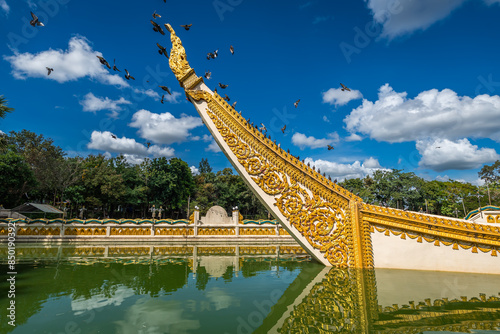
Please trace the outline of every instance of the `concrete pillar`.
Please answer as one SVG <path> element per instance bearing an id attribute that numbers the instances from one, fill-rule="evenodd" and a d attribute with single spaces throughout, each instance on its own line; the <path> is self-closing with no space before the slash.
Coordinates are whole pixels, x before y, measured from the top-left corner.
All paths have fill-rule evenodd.
<path id="1" fill-rule="evenodd" d="M 194 280 L 196 278 L 196 274 L 198 265 L 197 250 L 197 246 L 193 246 L 193 276 Z M 196 220 L 195 221 L 196 223 Z"/>
<path id="2" fill-rule="evenodd" d="M 155 235 L 155 228 L 154 223 L 151 223 L 151 231 L 150 235 L 153 236 Z"/>
<path id="3" fill-rule="evenodd" d="M 106 237 L 110 237 L 110 234 L 111 226 L 108 225 L 106 228 Z"/>
<path id="4" fill-rule="evenodd" d="M 236 206 L 236 208 L 232 210 L 232 217 L 233 223 L 235 227 L 235 235 L 238 236 L 239 236 L 239 211 Z"/>
<path id="5" fill-rule="evenodd" d="M 194 232 L 194 236 L 197 236 L 198 234 L 198 224 L 200 217 L 200 213 L 198 207 L 195 207 L 194 216 L 194 228 L 193 226 Z"/>
<path id="6" fill-rule="evenodd" d="M 65 224 L 63 223 L 59 224 L 61 225 L 60 228 L 60 237 L 64 237 L 65 229 Z"/>

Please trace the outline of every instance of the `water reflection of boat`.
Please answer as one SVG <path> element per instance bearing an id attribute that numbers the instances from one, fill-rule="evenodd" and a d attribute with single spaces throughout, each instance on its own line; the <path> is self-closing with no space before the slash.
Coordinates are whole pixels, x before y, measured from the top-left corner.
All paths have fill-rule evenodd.
<path id="1" fill-rule="evenodd" d="M 459 273 L 396 270 L 362 270 L 325 268 L 312 278 L 298 296 L 293 288 L 293 283 L 285 292 L 272 309 L 266 320 L 254 333 L 305 333 L 309 332 L 364 333 L 428 333 L 436 331 L 463 332 L 468 333 L 472 330 L 500 330 L 500 286 L 494 275 L 479 275 Z M 303 281 L 305 276 L 301 274 L 296 280 Z"/>

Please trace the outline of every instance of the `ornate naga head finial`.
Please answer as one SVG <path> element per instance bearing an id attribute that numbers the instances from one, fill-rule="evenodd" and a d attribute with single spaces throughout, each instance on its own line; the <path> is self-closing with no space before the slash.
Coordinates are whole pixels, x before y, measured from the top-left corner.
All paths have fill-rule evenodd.
<path id="1" fill-rule="evenodd" d="M 192 69 L 186 59 L 186 53 L 184 48 L 180 39 L 176 34 L 170 24 L 165 24 L 165 28 L 170 32 L 171 36 L 172 48 L 171 53 L 169 59 L 169 64 L 171 69 L 179 81 Z"/>

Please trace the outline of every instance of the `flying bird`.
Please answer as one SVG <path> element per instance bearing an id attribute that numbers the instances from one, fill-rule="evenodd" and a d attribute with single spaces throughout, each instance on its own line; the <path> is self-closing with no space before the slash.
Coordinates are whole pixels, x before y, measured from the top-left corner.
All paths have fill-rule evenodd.
<path id="1" fill-rule="evenodd" d="M 159 85 L 159 87 L 163 89 L 165 91 L 170 95 L 171 95 L 171 93 L 168 87 Z"/>
<path id="2" fill-rule="evenodd" d="M 127 69 L 124 69 L 126 73 L 125 77 L 128 81 L 130 79 L 135 80 L 135 78 L 131 76 Z"/>
<path id="3" fill-rule="evenodd" d="M 113 134 L 111 134 L 111 136 L 113 139 L 117 139 L 117 136 Z"/>
<path id="4" fill-rule="evenodd" d="M 46 67 L 47 71 L 48 71 L 47 75 L 50 75 L 53 70 L 54 72 L 54 69 L 52 68 Z"/>
<path id="5" fill-rule="evenodd" d="M 156 11 L 151 15 L 153 15 L 153 19 L 160 18 L 161 18 L 161 15 L 156 13 Z"/>
<path id="6" fill-rule="evenodd" d="M 149 21 L 151 22 L 153 26 L 153 30 L 162 34 L 163 35 L 165 35 L 165 33 L 161 27 L 157 23 L 152 20 Z"/>
<path id="7" fill-rule="evenodd" d="M 352 91 L 350 89 L 341 83 L 340 82 L 341 88 L 342 86 L 341 90 L 344 91 Z"/>
<path id="8" fill-rule="evenodd" d="M 164 104 L 164 96 L 163 94 L 160 102 L 163 104 Z"/>
<path id="9" fill-rule="evenodd" d="M 32 20 L 30 20 L 30 25 L 35 26 L 33 27 L 38 26 L 44 26 L 44 24 L 40 22 L 38 17 L 32 12 L 30 12 L 32 17 Z"/>
<path id="10" fill-rule="evenodd" d="M 297 108 L 300 101 L 300 99 L 299 99 L 295 102 L 294 103 L 295 108 Z"/>
<path id="11" fill-rule="evenodd" d="M 331 146 L 332 145 L 327 145 L 328 150 L 332 150 L 335 148 Z"/>
<path id="12" fill-rule="evenodd" d="M 281 130 L 284 135 L 286 128 L 286 123 L 281 129 Z"/>
<path id="13" fill-rule="evenodd" d="M 114 62 L 113 69 L 115 71 L 117 71 L 122 72 L 116 67 L 115 63 L 115 60 L 114 58 Z"/>
<path id="14" fill-rule="evenodd" d="M 146 142 L 147 147 L 149 148 L 151 145 L 151 143 L 150 142 Z"/>
<path id="15" fill-rule="evenodd" d="M 158 52 L 161 56 L 162 54 L 164 55 L 168 58 L 169 58 L 168 53 L 165 47 L 164 47 L 158 43 L 155 44 L 158 46 L 159 49 Z"/>
<path id="16" fill-rule="evenodd" d="M 212 52 L 208 52 L 210 53 L 207 53 L 207 59 L 209 60 L 215 58 L 213 53 Z"/>
<path id="17" fill-rule="evenodd" d="M 96 56 L 99 60 L 101 64 L 105 65 L 105 66 L 109 68 L 107 69 L 111 69 L 111 67 L 107 61 L 106 60 L 106 59 L 101 56 Z"/>
<path id="18" fill-rule="evenodd" d="M 219 83 L 219 87 L 223 89 L 227 88 L 229 86 L 227 85 L 226 85 Z"/>
<path id="19" fill-rule="evenodd" d="M 437 147 L 435 148 L 437 149 L 442 148 L 439 146 Z"/>
<path id="20" fill-rule="evenodd" d="M 187 31 L 189 30 L 192 25 L 193 24 L 189 24 L 187 25 L 179 25 L 182 27 Z"/>
<path id="21" fill-rule="evenodd" d="M 263 123 L 260 123 L 261 127 L 258 129 L 260 130 L 267 133 L 267 129 Z"/>
<path id="22" fill-rule="evenodd" d="M 218 49 L 213 52 L 213 57 L 211 58 L 217 58 L 218 56 Z"/>
<path id="23" fill-rule="evenodd" d="M 230 99 L 227 95 L 226 93 L 225 96 L 223 99 L 229 102 L 230 100 Z"/>
<path id="24" fill-rule="evenodd" d="M 230 49 L 230 51 L 233 56 L 234 54 L 234 48 L 231 44 Z"/>
<path id="25" fill-rule="evenodd" d="M 211 72 L 210 71 L 206 71 L 204 77 L 209 80 L 211 77 Z"/>
<path id="26" fill-rule="evenodd" d="M 237 103 L 237 101 L 235 101 L 232 105 L 232 106 L 235 110 L 235 107 Z"/>

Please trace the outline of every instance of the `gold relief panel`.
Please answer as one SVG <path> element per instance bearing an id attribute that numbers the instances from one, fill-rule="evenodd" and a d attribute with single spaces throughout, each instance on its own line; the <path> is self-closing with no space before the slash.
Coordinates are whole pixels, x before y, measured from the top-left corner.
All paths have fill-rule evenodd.
<path id="1" fill-rule="evenodd" d="M 279 249 L 279 253 L 282 254 L 299 254 L 303 255 L 304 254 L 308 254 L 302 247 L 298 246 L 280 246 Z"/>
<path id="2" fill-rule="evenodd" d="M 151 235 L 151 230 L 150 228 L 130 227 L 131 228 L 123 227 L 113 227 L 112 229 L 111 227 L 110 235 L 135 235 L 133 236 L 142 235 Z"/>
<path id="3" fill-rule="evenodd" d="M 2 227 L 4 226 L 0 227 L 0 235 L 8 235 L 9 231 L 8 233 L 8 228 L 6 227 Z"/>
<path id="4" fill-rule="evenodd" d="M 257 235 L 274 236 L 276 235 L 276 231 L 274 227 L 273 228 L 253 227 L 255 228 L 244 227 L 240 227 L 239 232 L 240 235 Z"/>
<path id="5" fill-rule="evenodd" d="M 192 228 L 182 227 L 158 227 L 156 228 L 155 229 L 155 235 L 168 236 L 181 236 L 194 235 L 194 231 Z"/>
<path id="6" fill-rule="evenodd" d="M 150 253 L 150 247 L 108 247 L 108 255 L 112 256 L 117 255 L 131 255 L 135 256 L 140 255 L 149 255 Z"/>
<path id="7" fill-rule="evenodd" d="M 60 228 L 58 227 L 19 227 L 17 231 L 17 235 L 38 236 L 48 236 L 50 235 L 55 236 L 60 235 Z"/>
<path id="8" fill-rule="evenodd" d="M 229 228 L 209 227 L 204 227 L 202 228 L 198 228 L 198 235 L 235 235 L 235 228 Z"/>

